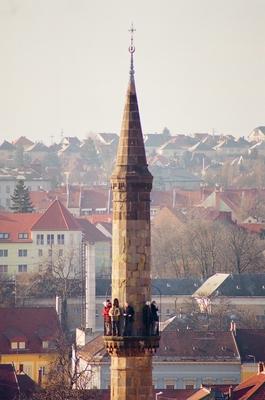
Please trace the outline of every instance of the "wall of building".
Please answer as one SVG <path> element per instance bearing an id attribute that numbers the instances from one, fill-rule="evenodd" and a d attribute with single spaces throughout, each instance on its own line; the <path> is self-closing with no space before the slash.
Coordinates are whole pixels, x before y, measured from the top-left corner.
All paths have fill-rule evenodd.
<path id="1" fill-rule="evenodd" d="M 21 354 L 15 353 L 17 354 L 0 354 L 0 363 L 3 364 L 14 363 L 16 370 L 19 370 L 19 365 L 23 364 L 23 371 L 27 374 L 38 384 L 38 373 L 39 369 L 44 367 L 44 371 L 43 382 L 45 384 L 46 375 L 48 371 L 50 364 L 56 359 L 57 355 L 56 353 L 41 353 L 25 354 Z"/>
<path id="2" fill-rule="evenodd" d="M 153 384 L 156 389 L 171 389 L 200 388 L 202 384 L 238 384 L 240 380 L 241 369 L 240 362 L 204 362 L 173 362 L 169 363 L 161 361 L 162 362 L 153 361 Z M 91 367 L 94 375 L 93 384 L 100 383 L 100 389 L 108 389 L 110 382 L 110 363 L 105 362 L 96 367 L 91 364 Z M 85 368 L 86 363 L 83 363 L 83 368 Z"/>

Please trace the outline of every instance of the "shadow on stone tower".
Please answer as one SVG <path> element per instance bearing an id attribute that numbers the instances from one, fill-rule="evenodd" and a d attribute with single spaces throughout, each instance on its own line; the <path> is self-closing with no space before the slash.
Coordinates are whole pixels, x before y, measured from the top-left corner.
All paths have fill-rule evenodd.
<path id="1" fill-rule="evenodd" d="M 123 309 L 126 303 L 133 307 L 135 313 L 130 336 L 121 330 L 118 336 L 104 336 L 105 346 L 111 356 L 111 400 L 153 400 L 152 373 L 152 356 L 159 344 L 159 337 L 146 325 L 150 322 L 144 318 L 144 309 L 151 298 L 150 257 L 150 196 L 153 178 L 148 169 L 146 158 L 135 86 L 133 57 L 135 50 L 133 43 L 133 36 L 134 30 L 132 26 L 131 31 L 131 42 L 129 50 L 131 56 L 130 77 L 128 86 L 115 168 L 111 177 L 111 183 L 113 194 L 113 240 L 112 244 L 113 252 L 112 277 L 112 299 L 118 298 L 120 309 Z"/>

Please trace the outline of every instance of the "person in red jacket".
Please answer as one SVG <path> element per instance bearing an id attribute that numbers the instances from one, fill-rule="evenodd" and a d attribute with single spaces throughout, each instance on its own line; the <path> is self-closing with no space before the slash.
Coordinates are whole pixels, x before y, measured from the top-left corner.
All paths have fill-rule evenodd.
<path id="1" fill-rule="evenodd" d="M 110 336 L 111 334 L 111 318 L 109 314 L 109 310 L 111 309 L 112 305 L 110 300 L 108 299 L 103 303 L 104 307 L 103 306 L 102 314 L 104 322 L 104 336 Z"/>

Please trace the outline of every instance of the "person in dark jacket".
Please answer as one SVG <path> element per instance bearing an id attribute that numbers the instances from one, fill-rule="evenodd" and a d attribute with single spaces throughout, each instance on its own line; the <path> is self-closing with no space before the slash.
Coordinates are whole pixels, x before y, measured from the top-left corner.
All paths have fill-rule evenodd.
<path id="1" fill-rule="evenodd" d="M 152 301 L 150 308 L 151 308 L 151 321 L 152 319 L 151 335 L 159 335 L 159 322 L 158 309 L 157 305 L 155 301 Z"/>
<path id="2" fill-rule="evenodd" d="M 134 319 L 134 308 L 126 302 L 125 305 L 123 314 L 124 320 L 124 327 L 123 336 L 132 336 L 132 332 Z"/>
<path id="3" fill-rule="evenodd" d="M 143 316 L 142 314 L 143 320 L 144 331 L 143 334 L 145 336 L 150 336 L 151 334 L 152 316 L 150 304 L 150 301 L 147 301 L 143 308 Z"/>

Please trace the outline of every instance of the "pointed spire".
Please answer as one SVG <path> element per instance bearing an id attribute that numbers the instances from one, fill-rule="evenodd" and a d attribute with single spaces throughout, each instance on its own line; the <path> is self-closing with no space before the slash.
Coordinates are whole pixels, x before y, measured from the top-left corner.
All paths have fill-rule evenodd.
<path id="1" fill-rule="evenodd" d="M 130 65 L 130 77 L 128 86 L 121 130 L 117 156 L 116 167 L 114 171 L 113 176 L 121 175 L 121 168 L 126 173 L 130 172 L 142 175 L 152 175 L 148 172 L 141 123 L 136 92 L 134 76 L 134 61 L 133 57 L 135 50 L 133 35 L 135 31 L 133 24 L 129 31 L 131 34 L 131 42 L 129 48 L 129 52 L 131 56 Z"/>

